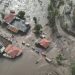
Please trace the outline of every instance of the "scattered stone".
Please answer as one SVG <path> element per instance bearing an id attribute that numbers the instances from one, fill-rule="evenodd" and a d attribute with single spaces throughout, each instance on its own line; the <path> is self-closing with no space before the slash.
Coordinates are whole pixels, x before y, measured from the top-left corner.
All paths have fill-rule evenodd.
<path id="1" fill-rule="evenodd" d="M 36 52 L 37 53 L 39 54 L 39 51 L 37 49 Z"/>
<path id="2" fill-rule="evenodd" d="M 47 35 L 47 33 L 42 33 L 45 35 Z"/>
<path id="3" fill-rule="evenodd" d="M 29 47 L 30 47 L 30 44 L 27 43 L 26 46 Z"/>
<path id="4" fill-rule="evenodd" d="M 48 75 L 52 75 L 51 71 L 49 74 L 48 72 Z"/>
<path id="5" fill-rule="evenodd" d="M 33 39 L 32 41 L 34 42 L 36 40 Z"/>
<path id="6" fill-rule="evenodd" d="M 38 64 L 41 60 L 43 58 L 39 58 L 36 62 L 35 64 Z"/>
<path id="7" fill-rule="evenodd" d="M 48 23 L 44 25 L 46 26 L 50 25 L 48 24 Z"/>
<path id="8" fill-rule="evenodd" d="M 47 37 L 43 34 L 39 37 L 43 38 Z"/>
<path id="9" fill-rule="evenodd" d="M 40 54 L 45 57 L 46 57 L 46 54 L 43 52 Z"/>
<path id="10" fill-rule="evenodd" d="M 25 45 L 25 42 L 23 40 L 22 45 Z"/>
<path id="11" fill-rule="evenodd" d="M 38 64 L 40 62 L 38 61 L 37 60 L 35 64 Z"/>
<path id="12" fill-rule="evenodd" d="M 51 63 L 53 61 L 47 57 L 44 59 L 49 63 Z"/>
<path id="13" fill-rule="evenodd" d="M 35 40 L 34 44 L 35 42 L 35 44 L 38 43 L 39 40 Z"/>
<path id="14" fill-rule="evenodd" d="M 57 35 L 57 38 L 61 38 L 62 36 L 61 35 Z"/>
<path id="15" fill-rule="evenodd" d="M 35 47 L 32 47 L 33 50 L 35 50 Z"/>

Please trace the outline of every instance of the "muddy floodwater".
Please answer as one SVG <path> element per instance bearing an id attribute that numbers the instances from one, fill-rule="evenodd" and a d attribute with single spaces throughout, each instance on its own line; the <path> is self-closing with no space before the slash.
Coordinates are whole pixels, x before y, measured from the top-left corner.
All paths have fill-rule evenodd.
<path id="1" fill-rule="evenodd" d="M 4 58 L 0 58 L 0 75 L 44 75 L 48 73 L 49 73 L 50 67 L 47 66 L 50 66 L 46 63 L 43 63 L 44 61 L 42 63 L 36 64 L 35 65 L 37 58 L 38 60 L 37 56 L 38 57 L 35 53 L 28 51 L 23 51 L 25 52 L 23 56 L 20 58 L 13 60 L 8 59 Z"/>

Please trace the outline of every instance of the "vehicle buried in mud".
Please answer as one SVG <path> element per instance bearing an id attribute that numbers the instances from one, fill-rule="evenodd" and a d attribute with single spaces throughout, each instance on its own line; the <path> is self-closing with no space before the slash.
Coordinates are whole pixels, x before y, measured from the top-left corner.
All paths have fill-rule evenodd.
<path id="1" fill-rule="evenodd" d="M 8 40 L 1 36 L 0 37 L 0 56 L 3 56 L 9 58 L 15 58 L 21 55 L 22 53 L 22 49 L 19 48 L 13 45 L 12 46 L 12 42 Z"/>
<path id="2" fill-rule="evenodd" d="M 10 11 L 10 14 L 5 16 L 4 19 L 4 23 L 6 23 L 7 26 L 6 26 L 8 30 L 9 30 L 15 33 L 25 34 L 29 31 L 31 27 L 29 23 L 24 20 L 26 19 L 22 19 L 16 16 L 15 11 L 14 12 Z M 4 24 L 4 25 L 5 25 L 6 24 Z"/>

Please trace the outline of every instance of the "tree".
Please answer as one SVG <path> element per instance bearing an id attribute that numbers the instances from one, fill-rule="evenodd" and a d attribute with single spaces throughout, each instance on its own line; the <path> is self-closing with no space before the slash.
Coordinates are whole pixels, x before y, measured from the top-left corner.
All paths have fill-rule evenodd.
<path id="1" fill-rule="evenodd" d="M 59 4 L 58 4 L 57 8 L 60 8 L 61 5 L 64 5 L 64 0 L 59 0 Z"/>
<path id="2" fill-rule="evenodd" d="M 23 11 L 19 11 L 17 16 L 22 19 L 26 19 L 23 17 L 25 16 L 25 12 Z"/>
<path id="3" fill-rule="evenodd" d="M 42 26 L 40 24 L 36 24 L 34 28 L 35 32 L 33 32 L 37 35 L 40 35 L 42 31 L 41 32 Z"/>
<path id="4" fill-rule="evenodd" d="M 37 18 L 35 17 L 33 17 L 33 21 L 34 19 L 35 24 L 37 24 Z"/>
<path id="5" fill-rule="evenodd" d="M 59 7 L 64 4 L 64 0 L 50 0 L 50 3 L 48 7 L 48 15 L 49 25 L 50 27 L 54 27 L 56 23 L 56 21 L 55 21 L 57 16 L 59 16 Z"/>

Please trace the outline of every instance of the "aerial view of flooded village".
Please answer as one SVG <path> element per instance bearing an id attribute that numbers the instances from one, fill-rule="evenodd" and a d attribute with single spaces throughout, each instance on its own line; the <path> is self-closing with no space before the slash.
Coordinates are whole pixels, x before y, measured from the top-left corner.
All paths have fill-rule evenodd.
<path id="1" fill-rule="evenodd" d="M 75 75 L 75 0 L 0 0 L 0 75 Z"/>

